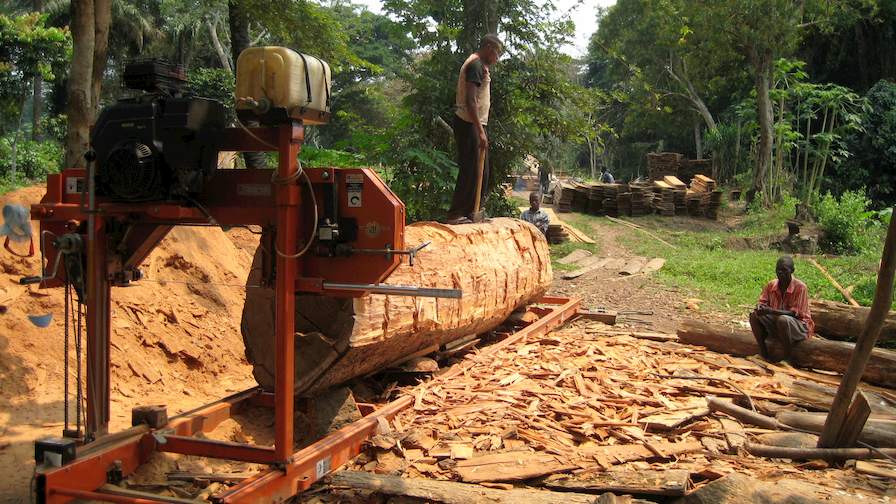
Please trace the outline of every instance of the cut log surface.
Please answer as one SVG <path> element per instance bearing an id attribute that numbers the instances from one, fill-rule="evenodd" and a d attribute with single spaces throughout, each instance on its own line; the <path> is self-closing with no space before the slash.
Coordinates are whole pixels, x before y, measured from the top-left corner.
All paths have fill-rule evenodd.
<path id="1" fill-rule="evenodd" d="M 816 325 L 815 330 L 821 335 L 831 339 L 846 340 L 855 340 L 861 333 L 864 322 L 870 309 L 866 307 L 856 307 L 831 301 L 811 300 L 810 305 L 810 312 Z M 896 312 L 890 311 L 881 330 L 879 341 L 896 341 Z"/>
<path id="2" fill-rule="evenodd" d="M 679 341 L 683 343 L 705 347 L 713 351 L 739 356 L 746 356 L 758 354 L 758 347 L 751 332 L 710 325 L 692 320 L 683 321 L 678 331 Z M 855 345 L 843 342 L 826 340 L 818 337 L 814 337 L 799 343 L 794 347 L 792 356 L 794 365 L 801 367 L 819 369 L 842 373 L 846 368 Z M 896 352 L 880 349 L 874 349 L 863 376 L 864 381 L 890 388 L 896 387 Z M 769 351 L 774 355 L 781 355 L 782 348 L 773 341 L 769 340 Z"/>
<path id="3" fill-rule="evenodd" d="M 431 222 L 417 223 L 406 227 L 405 242 L 409 245 L 432 242 L 418 254 L 412 268 L 405 261 L 382 283 L 433 288 L 460 288 L 463 292 L 462 300 L 370 294 L 359 298 L 345 299 L 314 295 L 296 295 L 296 394 L 309 395 L 359 376 L 369 374 L 426 348 L 447 343 L 466 336 L 486 332 L 498 326 L 516 309 L 538 300 L 549 287 L 552 277 L 548 245 L 543 235 L 532 225 L 516 219 L 496 218 L 487 223 L 449 226 Z M 274 381 L 274 293 L 272 289 L 248 288 L 241 326 L 248 361 L 253 364 L 255 378 L 262 387 L 272 390 Z M 261 254 L 257 251 L 252 275 L 259 275 Z M 259 280 L 250 275 L 248 284 L 257 284 Z"/>

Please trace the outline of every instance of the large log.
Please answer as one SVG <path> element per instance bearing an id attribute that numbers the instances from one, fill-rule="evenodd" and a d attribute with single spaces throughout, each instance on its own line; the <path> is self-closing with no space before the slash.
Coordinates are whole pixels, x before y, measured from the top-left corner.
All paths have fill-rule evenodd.
<path id="1" fill-rule="evenodd" d="M 705 347 L 713 351 L 739 356 L 746 356 L 758 354 L 758 347 L 751 332 L 710 325 L 697 321 L 685 320 L 677 332 L 680 342 Z M 845 370 L 854 346 L 846 342 L 830 341 L 815 336 L 800 343 L 793 348 L 792 363 L 799 367 L 827 370 L 841 373 Z M 896 352 L 876 348 L 872 354 L 862 378 L 866 382 L 880 385 L 890 388 L 896 387 Z M 769 350 L 773 356 L 782 356 L 783 349 L 770 339 Z"/>
<path id="2" fill-rule="evenodd" d="M 498 326 L 516 309 L 539 299 L 549 287 L 552 277 L 548 245 L 543 235 L 532 225 L 516 219 L 496 218 L 487 223 L 451 226 L 430 222 L 414 224 L 406 228 L 405 240 L 408 245 L 432 242 L 417 255 L 413 268 L 404 262 L 386 279 L 385 284 L 462 289 L 463 299 L 442 299 L 380 295 L 367 295 L 352 300 L 313 295 L 296 295 L 296 394 L 310 395 L 356 377 L 369 374 L 421 352 L 472 334 L 484 333 Z M 273 345 L 273 293 L 272 289 L 248 288 L 241 327 L 248 360 L 254 365 L 254 377 L 266 390 L 273 387 L 274 354 Z M 248 284 L 256 285 L 261 255 L 258 251 Z"/>
<path id="3" fill-rule="evenodd" d="M 861 332 L 866 317 L 871 308 L 865 307 L 855 307 L 845 304 L 831 301 L 814 300 L 810 301 L 810 311 L 816 326 L 816 332 L 827 338 L 841 340 L 855 340 Z M 896 341 L 896 312 L 890 311 L 885 320 L 878 341 Z"/>

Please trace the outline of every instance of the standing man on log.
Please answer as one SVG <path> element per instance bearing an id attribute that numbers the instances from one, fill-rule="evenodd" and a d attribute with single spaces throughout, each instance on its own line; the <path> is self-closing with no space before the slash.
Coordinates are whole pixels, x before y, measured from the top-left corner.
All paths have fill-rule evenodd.
<path id="1" fill-rule="evenodd" d="M 771 338 L 776 340 L 785 348 L 785 358 L 789 359 L 793 346 L 814 335 L 814 326 L 809 309 L 807 286 L 793 275 L 795 268 L 793 260 L 790 256 L 784 256 L 778 259 L 776 266 L 777 279 L 769 282 L 762 291 L 757 308 L 750 314 L 749 322 L 763 358 L 771 359 L 765 339 Z"/>
<path id="2" fill-rule="evenodd" d="M 490 106 L 490 67 L 496 63 L 503 49 L 503 44 L 495 34 L 487 34 L 481 40 L 479 49 L 467 58 L 460 70 L 457 82 L 456 97 L 456 111 L 453 127 L 457 147 L 459 171 L 454 191 L 451 207 L 448 212 L 447 223 L 457 224 L 471 221 L 472 214 L 480 209 L 474 209 L 479 175 L 479 156 L 481 151 L 486 158 L 483 167 L 480 201 L 484 201 L 487 193 L 489 170 L 487 126 Z"/>

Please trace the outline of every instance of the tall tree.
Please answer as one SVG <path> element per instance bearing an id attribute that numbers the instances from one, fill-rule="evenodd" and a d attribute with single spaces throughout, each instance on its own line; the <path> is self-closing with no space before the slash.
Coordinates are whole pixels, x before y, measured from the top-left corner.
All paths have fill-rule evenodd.
<path id="1" fill-rule="evenodd" d="M 83 166 L 83 156 L 89 147 L 89 127 L 93 120 L 99 104 L 99 97 L 106 65 L 108 45 L 109 24 L 111 19 L 111 0 L 71 0 L 71 29 L 74 47 L 67 92 L 68 102 L 68 127 L 64 163 L 66 167 L 76 167 Z"/>

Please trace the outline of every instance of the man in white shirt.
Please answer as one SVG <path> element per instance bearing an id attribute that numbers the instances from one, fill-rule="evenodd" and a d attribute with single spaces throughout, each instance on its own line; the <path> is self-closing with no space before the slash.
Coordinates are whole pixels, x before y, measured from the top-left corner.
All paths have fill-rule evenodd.
<path id="1" fill-rule="evenodd" d="M 480 200 L 484 201 L 487 194 L 489 170 L 487 125 L 490 106 L 490 66 L 496 63 L 503 49 L 503 44 L 496 35 L 490 34 L 482 38 L 479 49 L 468 57 L 460 69 L 457 83 L 456 98 L 456 110 L 453 127 L 457 147 L 459 170 L 447 223 L 454 224 L 468 222 L 474 211 L 478 171 L 478 162 L 480 150 L 485 152 L 485 160 Z"/>

